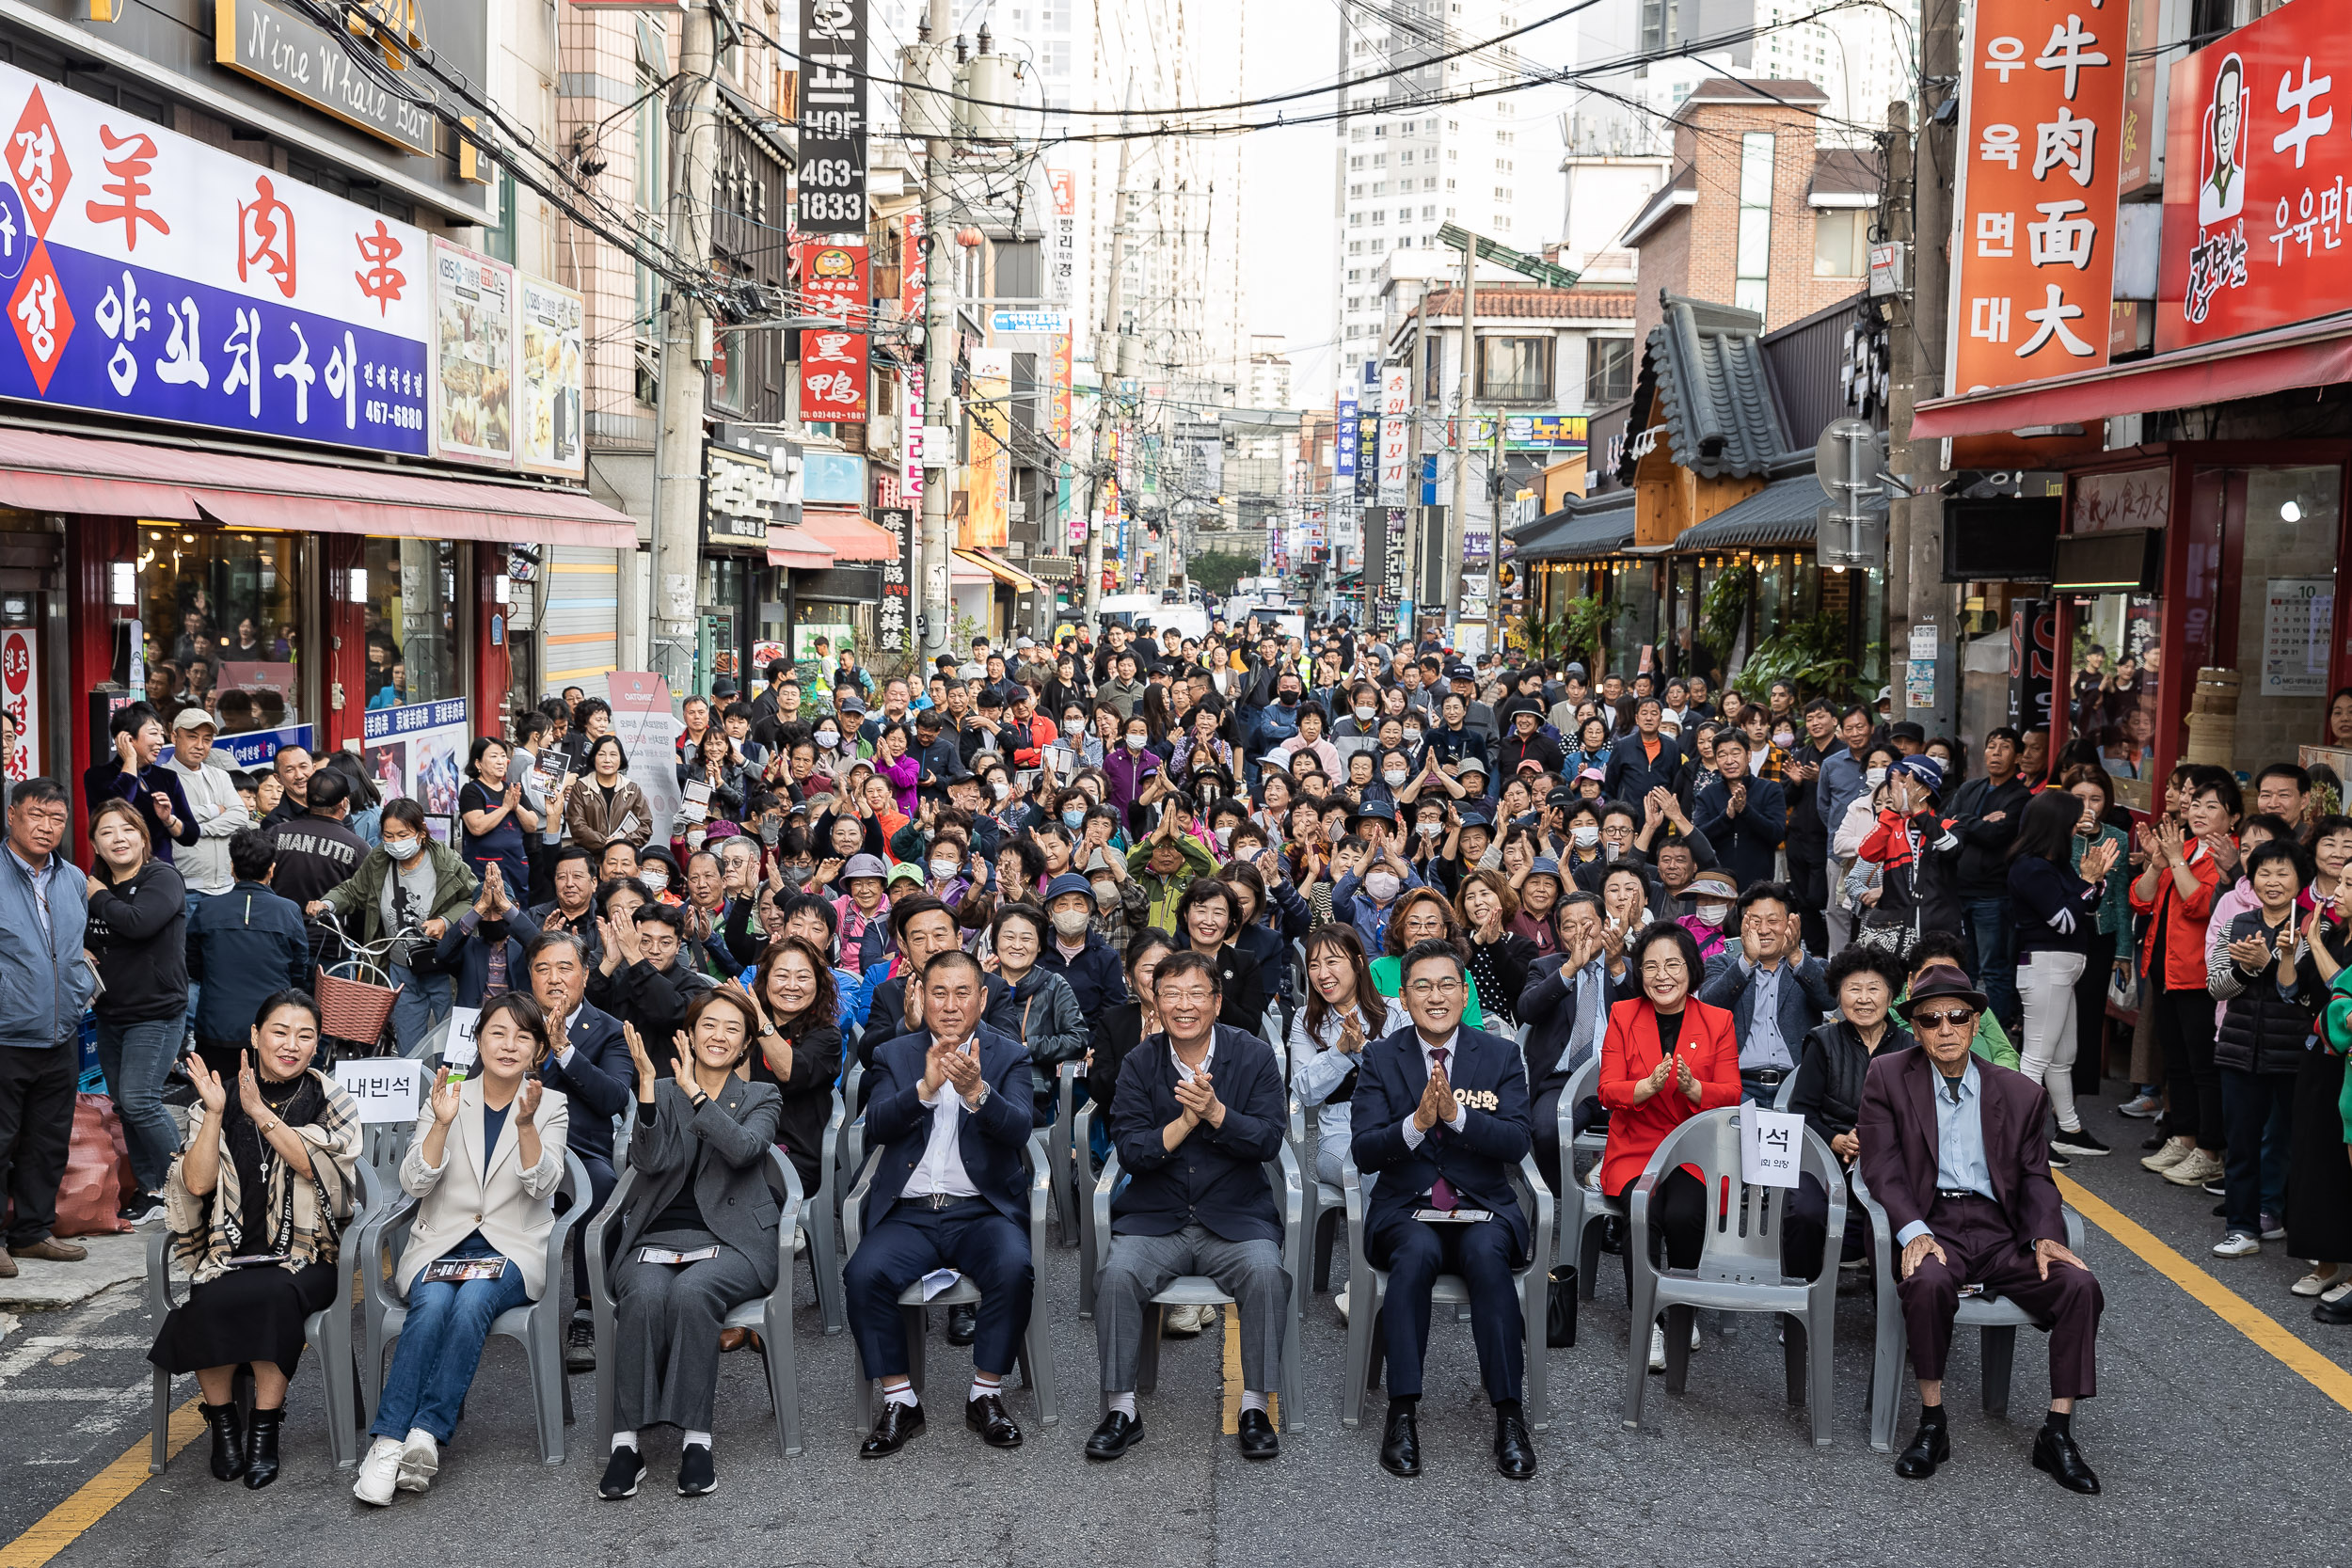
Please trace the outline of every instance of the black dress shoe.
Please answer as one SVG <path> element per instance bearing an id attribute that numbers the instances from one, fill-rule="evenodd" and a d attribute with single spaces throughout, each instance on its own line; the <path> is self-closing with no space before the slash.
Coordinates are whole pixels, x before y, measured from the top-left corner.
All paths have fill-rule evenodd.
<path id="1" fill-rule="evenodd" d="M 1131 1417 L 1114 1409 L 1105 1415 L 1087 1441 L 1084 1451 L 1089 1461 L 1106 1462 L 1116 1460 L 1142 1439 L 1143 1426 L 1138 1417 Z"/>
<path id="2" fill-rule="evenodd" d="M 1000 1395 L 991 1394 L 967 1402 L 965 1416 L 967 1427 L 980 1433 L 990 1447 L 1008 1449 L 1019 1447 L 1023 1441 L 1022 1431 L 1008 1412 Z"/>
<path id="3" fill-rule="evenodd" d="M 279 1475 L 278 1438 L 284 1413 L 282 1407 L 274 1410 L 254 1409 L 247 1423 L 244 1483 L 248 1490 L 259 1490 L 272 1483 Z"/>
<path id="4" fill-rule="evenodd" d="M 947 1310 L 946 1339 L 950 1346 L 964 1347 L 973 1344 L 977 1335 L 977 1304 L 950 1305 Z"/>
<path id="5" fill-rule="evenodd" d="M 1932 1476 L 1937 1466 L 1950 1458 L 1950 1451 L 1947 1428 L 1940 1424 L 1931 1426 L 1922 1423 L 1911 1442 L 1902 1451 L 1896 1462 L 1897 1474 L 1907 1479 L 1926 1479 Z"/>
<path id="6" fill-rule="evenodd" d="M 2101 1492 L 2101 1485 L 2095 1474 L 2083 1459 L 2071 1435 L 2045 1425 L 2038 1434 L 2032 1455 L 2033 1466 L 2049 1474 L 2063 1487 L 2077 1494 L 2096 1496 Z"/>
<path id="7" fill-rule="evenodd" d="M 242 1417 L 238 1406 L 232 1402 L 219 1406 L 199 1402 L 199 1411 L 207 1423 L 211 1435 L 210 1470 L 215 1479 L 225 1481 L 235 1479 L 244 1473 L 246 1462 Z"/>
<path id="8" fill-rule="evenodd" d="M 1531 1433 L 1522 1415 L 1517 1410 L 1498 1411 L 1493 1450 L 1498 1473 L 1506 1479 L 1527 1481 L 1536 1473 L 1537 1462 Z"/>
<path id="9" fill-rule="evenodd" d="M 873 1429 L 859 1449 L 859 1458 L 883 1457 L 897 1452 L 926 1427 L 926 1418 L 920 1404 L 899 1404 L 885 1401 L 877 1417 Z"/>
<path id="10" fill-rule="evenodd" d="M 1420 1476 L 1421 1465 L 1414 1406 L 1399 1405 L 1391 1402 L 1379 1458 L 1382 1467 L 1391 1473 L 1407 1479 Z"/>
<path id="11" fill-rule="evenodd" d="M 1265 1411 L 1251 1409 L 1241 1411 L 1238 1423 L 1238 1444 L 1242 1458 L 1250 1461 L 1265 1461 L 1277 1457 L 1280 1451 L 1279 1436 Z"/>
<path id="12" fill-rule="evenodd" d="M 2331 1301 L 2323 1299 L 2312 1307 L 2312 1317 L 2321 1323 L 2339 1326 L 2352 1323 L 2352 1292 Z"/>
<path id="13" fill-rule="evenodd" d="M 616 1500 L 634 1496 L 645 1470 L 640 1452 L 634 1446 L 624 1446 L 612 1449 L 598 1487 L 600 1497 L 608 1500 Z"/>

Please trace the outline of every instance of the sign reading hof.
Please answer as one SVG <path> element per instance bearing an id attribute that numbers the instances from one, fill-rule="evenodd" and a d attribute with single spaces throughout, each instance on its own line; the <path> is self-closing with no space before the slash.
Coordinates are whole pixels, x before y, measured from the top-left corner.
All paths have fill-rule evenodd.
<path id="1" fill-rule="evenodd" d="M 799 228 L 807 233 L 864 233 L 866 227 L 867 0 L 802 0 L 800 34 L 803 74 L 800 121 Z"/>

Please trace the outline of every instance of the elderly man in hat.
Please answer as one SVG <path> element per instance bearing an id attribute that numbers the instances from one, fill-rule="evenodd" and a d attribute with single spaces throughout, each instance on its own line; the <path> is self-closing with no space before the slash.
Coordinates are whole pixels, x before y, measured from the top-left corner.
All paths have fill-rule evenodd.
<path id="1" fill-rule="evenodd" d="M 2072 1492 L 2096 1495 L 2100 1483 L 2076 1447 L 2070 1425 L 2076 1400 L 2095 1394 L 2095 1339 L 2104 1293 L 2085 1263 L 2066 1247 L 2060 1198 L 2048 1168 L 2049 1102 L 2042 1085 L 2021 1074 L 1977 1060 L 1969 1047 L 1989 1001 L 1957 968 L 1926 970 L 1899 1008 L 1923 1048 L 1876 1055 L 1867 1069 L 1856 1128 L 1861 1170 L 1871 1196 L 1886 1211 L 1899 1255 L 1893 1262 L 1922 1409 L 1919 1428 L 1896 1463 L 1899 1476 L 1924 1480 L 1951 1456 L 1942 1386 L 1961 1291 L 1976 1287 L 2018 1306 L 2050 1333 L 2051 1399 L 2049 1415 L 2035 1440 L 2031 1462 Z"/>

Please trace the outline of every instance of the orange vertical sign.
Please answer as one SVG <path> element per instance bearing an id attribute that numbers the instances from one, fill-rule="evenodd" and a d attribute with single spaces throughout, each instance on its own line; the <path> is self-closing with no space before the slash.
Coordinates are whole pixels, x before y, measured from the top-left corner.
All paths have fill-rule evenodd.
<path id="1" fill-rule="evenodd" d="M 1950 326 L 1950 392 L 1985 390 L 2106 365 L 2128 59 L 2126 8 L 2097 0 L 1977 0 L 1964 60 Z"/>

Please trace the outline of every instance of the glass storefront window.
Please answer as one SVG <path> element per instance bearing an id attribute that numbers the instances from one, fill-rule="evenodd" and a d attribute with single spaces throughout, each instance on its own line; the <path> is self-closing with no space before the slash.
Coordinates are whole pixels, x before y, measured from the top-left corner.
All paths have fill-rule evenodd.
<path id="1" fill-rule="evenodd" d="M 2074 597 L 2068 700 L 2070 733 L 2093 742 L 2123 804 L 2147 812 L 2153 793 L 2149 784 L 2158 726 L 2157 649 L 2162 621 L 2158 597 L 2121 593 Z"/>
<path id="2" fill-rule="evenodd" d="M 449 541 L 370 538 L 364 551 L 368 594 L 365 607 L 366 706 L 375 709 L 464 695 L 459 616 L 457 546 Z"/>
<path id="3" fill-rule="evenodd" d="M 297 725 L 310 719 L 300 700 L 297 542 L 292 536 L 203 527 L 142 525 L 138 531 L 138 583 L 147 698 L 168 717 L 188 703 L 201 704 L 220 721 L 224 735 Z"/>

